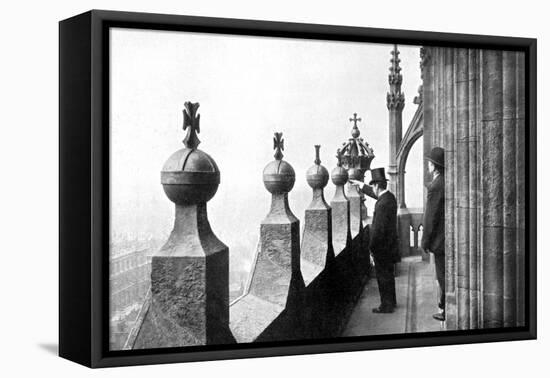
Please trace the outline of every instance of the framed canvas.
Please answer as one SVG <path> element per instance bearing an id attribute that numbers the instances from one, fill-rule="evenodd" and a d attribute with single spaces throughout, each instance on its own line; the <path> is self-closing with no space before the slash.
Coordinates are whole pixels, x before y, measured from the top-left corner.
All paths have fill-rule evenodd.
<path id="1" fill-rule="evenodd" d="M 536 42 L 532 39 L 105 11 L 94 10 L 60 22 L 60 184 L 59 355 L 90 367 L 147 364 L 529 339 L 536 338 Z"/>

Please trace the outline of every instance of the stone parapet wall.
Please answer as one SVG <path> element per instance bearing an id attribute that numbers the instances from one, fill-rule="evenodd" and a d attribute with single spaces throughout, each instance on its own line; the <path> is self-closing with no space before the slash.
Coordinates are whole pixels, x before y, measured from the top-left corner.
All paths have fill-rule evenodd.
<path id="1" fill-rule="evenodd" d="M 256 342 L 313 338 L 335 337 L 340 335 L 354 306 L 357 302 L 369 274 L 369 255 L 367 251 L 368 239 L 368 228 L 353 239 L 350 245 L 345 247 L 316 277 L 308 286 L 292 286 L 289 295 L 296 299 L 290 304 L 285 307 L 265 301 L 249 292 L 233 303 L 230 308 L 230 328 L 238 342 Z"/>
<path id="2" fill-rule="evenodd" d="M 338 336 L 361 292 L 369 272 L 368 227 L 364 229 L 361 214 L 367 211 L 357 190 L 357 201 L 348 204 L 352 214 L 357 214 L 355 238 L 347 237 L 345 245 L 335 253 L 332 242 L 332 217 L 331 208 L 324 199 L 323 190 L 329 179 L 328 171 L 320 164 L 319 149 L 317 145 L 315 164 L 307 172 L 308 184 L 313 188 L 313 199 L 305 214 L 304 235 L 300 234 L 300 220 L 291 212 L 288 197 L 295 183 L 295 172 L 291 165 L 283 159 L 284 141 L 281 133 L 274 133 L 275 160 L 267 164 L 263 173 L 264 186 L 272 195 L 270 211 L 260 225 L 260 237 L 245 294 L 229 304 L 229 247 L 217 238 L 210 226 L 207 214 L 207 203 L 215 194 L 220 181 L 220 173 L 214 160 L 206 153 L 197 149 L 199 125 L 198 104 L 185 103 L 184 129 L 188 128 L 183 149 L 177 151 L 167 160 L 161 173 L 161 182 L 168 198 L 175 203 L 174 227 L 166 243 L 152 256 L 151 271 L 151 288 L 125 344 L 125 349 L 142 349 L 271 341 Z M 338 229 L 349 235 L 350 216 L 348 211 L 337 218 Z M 347 179 L 340 172 L 337 181 L 342 188 Z"/>

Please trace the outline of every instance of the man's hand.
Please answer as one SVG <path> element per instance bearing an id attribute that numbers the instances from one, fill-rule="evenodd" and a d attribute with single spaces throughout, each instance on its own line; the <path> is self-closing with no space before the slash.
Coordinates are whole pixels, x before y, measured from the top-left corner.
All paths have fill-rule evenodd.
<path id="1" fill-rule="evenodd" d="M 351 179 L 349 180 L 350 184 L 355 185 L 362 189 L 365 184 L 362 181 Z"/>

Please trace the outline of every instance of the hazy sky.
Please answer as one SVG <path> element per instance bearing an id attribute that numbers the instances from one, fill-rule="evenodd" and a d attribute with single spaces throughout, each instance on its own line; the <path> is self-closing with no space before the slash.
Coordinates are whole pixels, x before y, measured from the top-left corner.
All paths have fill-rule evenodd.
<path id="1" fill-rule="evenodd" d="M 294 167 L 297 177 L 295 187 L 289 196 L 291 209 L 301 221 L 311 198 L 311 191 L 305 179 L 306 170 L 314 163 L 314 144 L 321 144 L 321 160 L 330 172 L 335 166 L 335 151 L 349 137 L 352 124 L 348 120 L 355 111 L 363 120 L 359 125 L 361 135 L 372 147 L 376 156 L 371 167 L 388 167 L 388 112 L 386 105 L 391 45 L 204 34 L 123 29 L 111 29 L 111 234 L 116 240 L 120 235 L 165 238 L 173 225 L 174 206 L 164 195 L 160 181 L 160 169 L 173 152 L 183 147 L 182 110 L 185 101 L 200 102 L 201 125 L 200 148 L 214 158 L 221 170 L 221 183 L 216 195 L 208 204 L 209 219 L 213 230 L 232 250 L 250 250 L 251 257 L 258 238 L 260 223 L 269 210 L 270 195 L 263 186 L 262 170 L 273 159 L 272 140 L 274 131 L 281 131 L 285 140 L 284 158 Z M 403 115 L 405 131 L 416 109 L 412 101 L 420 84 L 419 47 L 400 46 L 406 103 Z M 411 207 L 422 207 L 421 168 L 421 141 L 412 150 L 407 168 L 407 204 Z M 324 193 L 327 203 L 333 197 L 334 187 L 330 181 Z M 369 213 L 374 203 L 368 202 Z M 238 263 L 232 255 L 232 263 Z"/>

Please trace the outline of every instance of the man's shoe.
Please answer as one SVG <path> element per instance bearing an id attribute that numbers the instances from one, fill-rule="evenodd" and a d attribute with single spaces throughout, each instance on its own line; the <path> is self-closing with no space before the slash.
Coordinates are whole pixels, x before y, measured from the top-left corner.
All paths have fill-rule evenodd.
<path id="1" fill-rule="evenodd" d="M 391 307 L 387 307 L 379 306 L 381 307 L 374 308 L 372 309 L 373 313 L 393 313 L 394 311 L 395 310 Z"/>
<path id="2" fill-rule="evenodd" d="M 433 318 L 439 321 L 445 321 L 445 313 L 443 312 L 441 313 L 437 313 L 433 315 Z"/>

